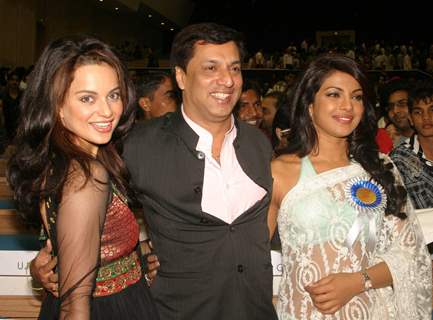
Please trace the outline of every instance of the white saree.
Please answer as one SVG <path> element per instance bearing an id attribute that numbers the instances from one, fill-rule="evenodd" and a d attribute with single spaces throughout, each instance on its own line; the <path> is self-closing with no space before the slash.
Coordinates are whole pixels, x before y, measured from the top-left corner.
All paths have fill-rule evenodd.
<path id="1" fill-rule="evenodd" d="M 408 200 L 405 210 L 408 218 L 403 220 L 391 215 L 385 216 L 384 211 L 386 196 L 379 185 L 371 181 L 366 171 L 358 163 L 317 174 L 306 156 L 302 161 L 301 175 L 297 185 L 289 191 L 283 200 L 278 214 L 278 224 L 282 245 L 282 257 L 283 273 L 279 289 L 279 298 L 276 306 L 278 315 L 280 320 L 305 319 L 311 320 L 328 319 L 378 319 L 382 320 L 391 319 L 412 320 L 431 319 L 431 261 L 427 251 L 422 233 L 412 206 Z M 347 272 L 356 272 L 383 261 L 386 263 L 392 275 L 393 286 L 377 289 L 372 289 L 353 298 L 342 308 L 333 315 L 324 315 L 315 308 L 309 295 L 304 287 L 332 273 Z M 372 194 L 375 201 L 369 199 Z"/>

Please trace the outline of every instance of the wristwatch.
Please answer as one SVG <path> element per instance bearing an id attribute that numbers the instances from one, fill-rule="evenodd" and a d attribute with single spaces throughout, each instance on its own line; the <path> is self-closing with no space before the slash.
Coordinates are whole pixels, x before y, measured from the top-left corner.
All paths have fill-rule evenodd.
<path id="1" fill-rule="evenodd" d="M 363 276 L 364 284 L 364 291 L 368 291 L 369 290 L 373 287 L 372 282 L 366 270 L 365 269 L 361 271 L 361 275 Z"/>

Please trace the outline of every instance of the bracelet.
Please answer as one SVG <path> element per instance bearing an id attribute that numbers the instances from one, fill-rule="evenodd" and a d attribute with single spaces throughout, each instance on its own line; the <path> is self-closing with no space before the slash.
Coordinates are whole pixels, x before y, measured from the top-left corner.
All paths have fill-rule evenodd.
<path id="1" fill-rule="evenodd" d="M 32 290 L 37 291 L 41 291 L 45 289 L 42 287 L 31 287 Z"/>
<path id="2" fill-rule="evenodd" d="M 149 288 L 152 283 L 152 278 L 151 280 L 147 273 L 146 274 L 145 272 L 144 277 L 146 281 L 148 286 L 149 286 Z"/>
<path id="3" fill-rule="evenodd" d="M 361 271 L 361 274 L 363 278 L 364 284 L 364 292 L 369 290 L 374 287 L 373 286 L 371 279 L 368 274 L 366 270 L 367 269 L 365 269 Z"/>

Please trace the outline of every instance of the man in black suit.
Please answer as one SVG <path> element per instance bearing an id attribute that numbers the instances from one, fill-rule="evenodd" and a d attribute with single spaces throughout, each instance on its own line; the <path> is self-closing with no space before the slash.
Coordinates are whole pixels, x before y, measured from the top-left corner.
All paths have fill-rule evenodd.
<path id="1" fill-rule="evenodd" d="M 241 66 L 243 47 L 240 35 L 234 30 L 215 24 L 200 24 L 186 27 L 175 38 L 170 59 L 183 97 L 183 107 L 177 112 L 136 127 L 126 143 L 124 155 L 135 186 L 140 193 L 139 197 L 144 207 L 152 241 L 161 265 L 152 289 L 162 319 L 276 319 L 272 303 L 272 271 L 267 223 L 267 211 L 271 189 L 271 177 L 269 168 L 271 149 L 267 140 L 257 129 L 234 119 L 232 111 L 240 95 L 242 86 Z"/>
<path id="2" fill-rule="evenodd" d="M 267 222 L 267 211 L 271 194 L 272 179 L 270 171 L 271 149 L 268 139 L 257 129 L 233 118 L 232 111 L 240 95 L 242 86 L 241 64 L 243 51 L 243 44 L 239 33 L 229 28 L 214 24 L 199 24 L 186 27 L 175 38 L 172 49 L 171 61 L 178 85 L 182 91 L 183 103 L 182 108 L 176 112 L 137 125 L 125 143 L 124 156 L 145 215 L 153 245 L 160 262 L 158 275 L 151 287 L 161 318 L 166 320 L 272 320 L 277 318 L 272 303 L 272 270 Z"/>

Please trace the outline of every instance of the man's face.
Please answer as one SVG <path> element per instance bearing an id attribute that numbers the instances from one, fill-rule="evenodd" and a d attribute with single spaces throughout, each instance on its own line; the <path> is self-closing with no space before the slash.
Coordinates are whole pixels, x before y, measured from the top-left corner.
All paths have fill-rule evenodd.
<path id="1" fill-rule="evenodd" d="M 411 122 L 414 127 L 416 132 L 417 132 L 418 136 L 426 138 L 429 137 L 433 137 L 433 97 L 431 97 L 427 100 L 416 101 L 413 106 L 410 116 Z"/>
<path id="2" fill-rule="evenodd" d="M 408 92 L 403 90 L 399 90 L 394 92 L 389 96 L 388 101 L 388 116 L 391 122 L 401 131 L 407 130 L 410 126 L 409 119 L 409 114 L 407 102 L 408 100 Z"/>
<path id="3" fill-rule="evenodd" d="M 159 117 L 169 112 L 175 112 L 177 104 L 176 103 L 176 97 L 172 81 L 169 77 L 166 77 L 160 85 L 153 94 L 153 99 L 150 100 L 150 112 L 151 118 Z"/>
<path id="4" fill-rule="evenodd" d="M 269 128 L 267 129 L 272 129 L 272 123 L 276 113 L 277 109 L 277 98 L 270 96 L 269 97 L 265 97 L 262 101 L 263 115 L 263 119 L 264 127 Z"/>
<path id="5" fill-rule="evenodd" d="M 220 123 L 226 121 L 230 121 L 230 116 L 235 105 L 240 96 L 242 84 L 241 65 L 239 50 L 234 42 L 232 41 L 222 44 L 203 44 L 199 42 L 195 44 L 193 56 L 186 67 L 186 71 L 176 66 L 176 79 L 180 88 L 183 92 L 183 102 L 185 113 L 194 121 L 203 127 L 206 128 L 215 123 Z"/>
<path id="6" fill-rule="evenodd" d="M 19 85 L 19 80 L 18 76 L 14 74 L 15 75 L 11 75 L 8 80 L 8 87 L 12 89 L 17 89 Z"/>
<path id="7" fill-rule="evenodd" d="M 255 126 L 259 127 L 263 119 L 263 112 L 260 98 L 256 91 L 249 89 L 242 93 L 239 102 L 240 105 L 238 115 L 239 119 L 248 123 Z"/>

